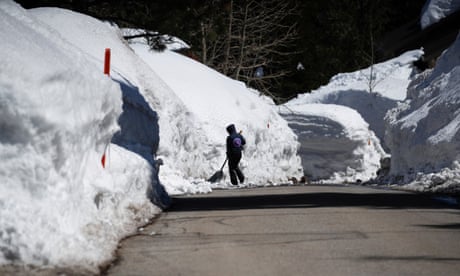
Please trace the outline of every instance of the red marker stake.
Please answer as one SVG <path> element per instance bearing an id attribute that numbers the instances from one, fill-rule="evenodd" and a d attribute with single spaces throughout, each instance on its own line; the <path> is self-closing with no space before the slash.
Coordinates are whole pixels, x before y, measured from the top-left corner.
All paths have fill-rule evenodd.
<path id="1" fill-rule="evenodd" d="M 106 48 L 105 51 L 104 69 L 104 74 L 108 75 L 109 77 L 110 73 L 110 59 L 111 55 L 110 48 Z"/>

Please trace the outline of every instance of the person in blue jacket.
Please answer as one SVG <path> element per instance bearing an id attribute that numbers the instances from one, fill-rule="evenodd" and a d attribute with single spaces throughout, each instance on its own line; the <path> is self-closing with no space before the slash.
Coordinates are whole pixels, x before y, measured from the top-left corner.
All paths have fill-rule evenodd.
<path id="1" fill-rule="evenodd" d="M 241 132 L 237 133 L 236 129 L 234 124 L 230 124 L 226 129 L 229 135 L 226 140 L 226 152 L 228 160 L 229 171 L 231 183 L 234 185 L 238 185 L 238 181 L 243 184 L 245 178 L 239 167 L 239 163 L 241 159 L 242 155 L 242 151 L 246 143 L 245 139 L 241 134 Z"/>

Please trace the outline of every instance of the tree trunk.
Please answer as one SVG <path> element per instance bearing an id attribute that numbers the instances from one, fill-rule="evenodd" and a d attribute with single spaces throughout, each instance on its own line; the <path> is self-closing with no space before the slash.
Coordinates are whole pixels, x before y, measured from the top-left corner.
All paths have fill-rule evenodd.
<path id="1" fill-rule="evenodd" d="M 207 64 L 207 51 L 206 34 L 207 36 L 205 24 L 202 22 L 200 23 L 201 27 L 201 34 L 202 40 L 201 38 L 202 50 L 202 62 L 203 64 Z"/>
<path id="2" fill-rule="evenodd" d="M 229 5 L 229 13 L 228 11 L 229 16 L 227 34 L 225 49 L 224 58 L 223 68 L 223 72 L 226 76 L 227 75 L 229 71 L 229 63 L 230 51 L 232 39 L 232 35 L 233 15 L 233 0 L 231 0 Z"/>
<path id="3" fill-rule="evenodd" d="M 250 3 L 247 3 L 244 10 L 244 15 L 242 24 L 242 28 L 240 40 L 239 53 L 236 71 L 235 74 L 235 79 L 238 80 L 240 79 L 240 72 L 243 64 L 244 58 L 244 52 L 246 41 L 246 32 L 248 17 L 248 12 Z"/>

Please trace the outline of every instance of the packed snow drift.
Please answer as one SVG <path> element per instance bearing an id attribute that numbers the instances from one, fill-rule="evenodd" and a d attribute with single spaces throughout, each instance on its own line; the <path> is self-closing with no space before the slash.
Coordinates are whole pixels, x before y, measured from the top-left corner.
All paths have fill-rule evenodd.
<path id="1" fill-rule="evenodd" d="M 365 121 L 369 124 L 369 128 L 375 133 L 381 142 L 383 147 L 386 148 L 384 141 L 385 133 L 385 126 L 383 118 L 389 109 L 396 107 L 397 103 L 405 99 L 407 88 L 412 78 L 417 72 L 412 63 L 419 59 L 423 54 L 423 50 L 414 50 L 403 54 L 398 57 L 355 72 L 347 73 L 341 73 L 333 76 L 328 84 L 308 93 L 301 94 L 287 103 L 286 107 L 316 103 L 341 105 L 349 107 L 359 112 Z"/>
<path id="2" fill-rule="evenodd" d="M 380 160 L 385 157 L 385 152 L 381 147 L 378 139 L 358 112 L 348 107 L 330 104 L 310 104 L 288 105 L 281 107 L 280 112 L 295 131 L 301 142 L 300 154 L 302 158 L 303 169 L 308 181 L 326 180 L 333 183 L 361 182 L 376 177 L 376 173 L 380 166 Z"/>
<path id="3" fill-rule="evenodd" d="M 272 100 L 247 87 L 241 82 L 237 82 L 198 62 L 171 51 L 160 52 L 152 52 L 146 42 L 140 41 L 135 41 L 130 45 L 143 60 L 166 84 L 170 88 L 183 104 L 182 111 L 193 123 L 188 131 L 184 131 L 183 127 L 179 127 L 180 135 L 173 137 L 164 144 L 160 143 L 158 154 L 160 158 L 165 159 L 165 168 L 160 170 L 160 177 L 170 193 L 181 192 L 193 192 L 196 187 L 206 187 L 207 183 L 203 183 L 203 179 L 207 179 L 221 166 L 225 159 L 225 140 L 227 135 L 226 126 L 233 122 L 247 140 L 242 161 L 240 165 L 245 174 L 248 185 L 265 185 L 269 183 L 285 183 L 292 177 L 298 178 L 303 175 L 300 158 L 297 154 L 298 144 L 296 136 L 279 114 Z M 210 188 L 228 187 L 230 181 L 228 177 L 221 183 L 213 184 Z M 196 184 L 192 186 L 180 182 L 176 179 L 171 178 L 172 174 Z M 166 117 L 165 125 L 171 123 L 171 117 Z M 170 144 L 179 138 L 178 144 Z M 162 117 L 160 113 L 160 122 Z"/>
<path id="4" fill-rule="evenodd" d="M 229 188 L 229 178 L 213 185 L 206 181 L 220 166 L 225 159 L 226 126 L 232 122 L 242 131 L 248 143 L 243 158 L 242 168 L 248 179 L 247 185 L 261 185 L 286 183 L 290 177 L 299 177 L 303 175 L 296 136 L 277 112 L 272 101 L 245 86 L 187 58 L 171 52 L 160 54 L 149 51 L 146 44 L 134 44 L 135 52 L 122 37 L 122 32 L 116 26 L 67 10 L 48 8 L 25 10 L 11 1 L 0 1 L 0 30 L 4 39 L 0 47 L 0 130 L 0 207 L 0 264 L 24 264 L 42 266 L 67 266 L 96 271 L 99 265 L 112 259 L 119 240 L 150 220 L 170 203 L 168 194 L 209 192 L 214 188 Z M 104 51 L 110 47 L 112 64 L 110 76 L 103 75 Z"/>
<path id="5" fill-rule="evenodd" d="M 408 89 L 408 96 L 406 101 L 388 113 L 386 118 L 387 128 L 386 137 L 392 154 L 391 173 L 394 177 L 392 181 L 405 183 L 412 182 L 410 187 L 419 190 L 458 192 L 460 188 L 460 45 L 460 35 L 456 41 L 438 60 L 435 68 L 419 75 L 411 84 Z"/>
<path id="6" fill-rule="evenodd" d="M 241 131 L 247 142 L 241 166 L 248 180 L 242 187 L 283 184 L 306 175 L 312 180 L 338 182 L 366 181 L 375 177 L 382 158 L 391 154 L 391 173 L 384 179 L 389 183 L 393 181 L 421 190 L 450 189 L 460 182 L 459 147 L 459 113 L 459 40 L 446 52 L 432 71 L 418 75 L 412 65 L 424 52 L 415 50 L 394 59 L 357 72 L 339 74 L 327 85 L 280 106 L 241 83 L 228 78 L 197 62 L 169 50 L 160 53 L 151 51 L 143 40 L 126 42 L 119 27 L 68 10 L 49 8 L 26 10 L 10 0 L 0 1 L 0 31 L 2 35 L 0 60 L 0 264 L 73 267 L 93 272 L 112 259 L 119 240 L 149 221 L 171 203 L 168 195 L 211 192 L 215 188 L 232 188 L 228 177 L 215 184 L 206 181 L 225 161 L 226 125 L 233 123 Z M 111 48 L 112 59 L 110 76 L 102 74 L 105 48 Z"/>
<path id="7" fill-rule="evenodd" d="M 147 192 L 153 188 L 155 176 L 151 164 L 136 154 L 114 144 L 110 146 L 106 169 L 102 168 L 101 158 L 113 134 L 120 130 L 117 120 L 122 112 L 122 93 L 120 85 L 102 74 L 100 62 L 80 50 L 13 2 L 3 0 L 0 4 L 0 32 L 3 38 L 0 54 L 0 161 L 0 264 L 13 263 L 39 265 L 79 266 L 94 269 L 104 261 L 111 259 L 120 239 L 148 221 L 160 209 L 151 203 Z M 98 23 L 100 32 L 113 33 L 107 25 Z"/>
<path id="8" fill-rule="evenodd" d="M 423 51 L 419 50 L 414 50 L 390 60 L 356 72 L 339 74 L 331 78 L 330 83 L 312 92 L 299 95 L 295 98 L 280 107 L 279 111 L 289 123 L 299 137 L 301 145 L 300 153 L 305 174 L 313 181 L 321 180 L 329 182 L 362 182 L 376 177 L 381 165 L 381 160 L 388 156 L 385 149 L 389 152 L 384 142 L 385 129 L 384 118 L 387 111 L 393 108 L 406 97 L 406 89 L 416 72 L 412 63 L 422 57 Z"/>

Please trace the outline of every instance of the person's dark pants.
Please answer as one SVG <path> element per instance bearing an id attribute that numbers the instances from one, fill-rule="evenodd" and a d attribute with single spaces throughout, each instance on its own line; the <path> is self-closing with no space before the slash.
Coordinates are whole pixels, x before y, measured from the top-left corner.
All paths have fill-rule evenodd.
<path id="1" fill-rule="evenodd" d="M 230 178 L 232 184 L 234 185 L 238 185 L 238 184 L 237 177 L 241 184 L 242 183 L 244 182 L 244 176 L 238 166 L 241 159 L 241 153 L 237 154 L 231 154 L 228 161 Z"/>

